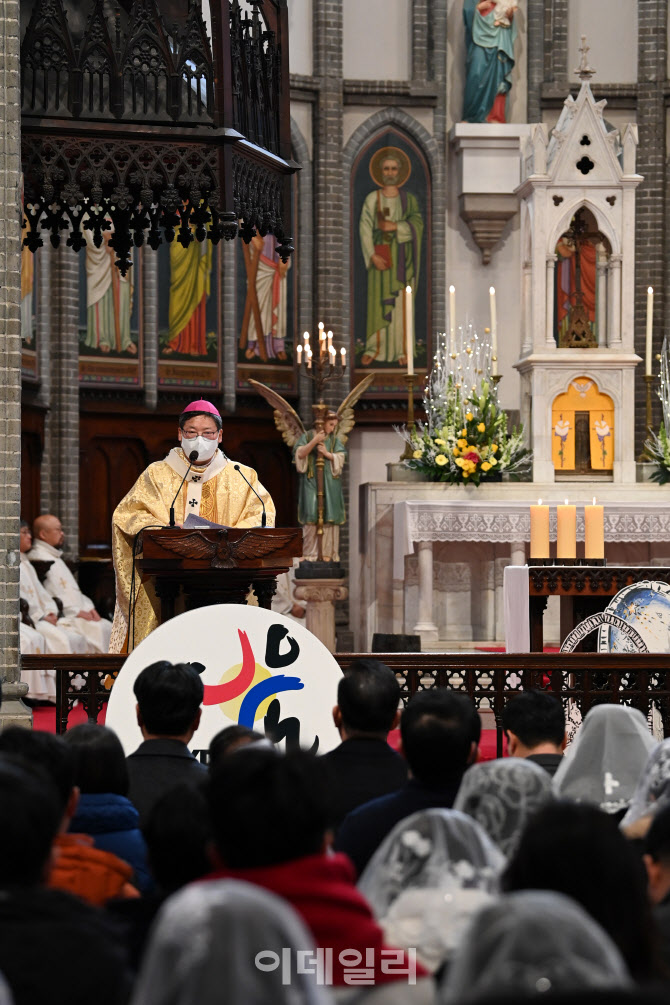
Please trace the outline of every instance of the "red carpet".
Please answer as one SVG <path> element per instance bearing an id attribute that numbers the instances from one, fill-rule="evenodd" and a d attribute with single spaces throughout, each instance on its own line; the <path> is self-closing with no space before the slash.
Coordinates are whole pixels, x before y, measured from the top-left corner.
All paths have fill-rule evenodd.
<path id="1" fill-rule="evenodd" d="M 56 733 L 56 713 L 55 706 L 48 707 L 39 707 L 33 709 L 33 728 L 40 731 Z M 89 720 L 88 719 L 83 707 L 79 704 L 70 712 L 68 720 L 68 727 L 85 723 Z M 105 723 L 106 707 L 103 707 L 98 717 L 98 723 L 102 725 Z"/>
<path id="2" fill-rule="evenodd" d="M 479 760 L 483 761 L 496 759 L 497 755 L 496 748 L 497 739 L 496 730 L 492 729 L 483 729 L 479 746 Z M 390 745 L 394 750 L 398 749 L 400 742 L 400 731 L 399 728 L 390 732 L 388 736 L 388 741 Z M 505 738 L 503 734 L 503 756 L 507 756 L 507 746 Z"/>

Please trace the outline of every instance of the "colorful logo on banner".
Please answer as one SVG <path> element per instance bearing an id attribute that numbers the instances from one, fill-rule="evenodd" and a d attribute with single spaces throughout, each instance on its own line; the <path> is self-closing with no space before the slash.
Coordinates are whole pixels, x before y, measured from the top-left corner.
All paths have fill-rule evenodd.
<path id="1" fill-rule="evenodd" d="M 340 739 L 330 716 L 341 672 L 331 653 L 306 628 L 283 616 L 259 608 L 235 605 L 219 605 L 188 612 L 162 625 L 137 647 L 121 669 L 110 695 L 106 723 L 117 732 L 128 754 L 143 741 L 136 719 L 136 701 L 133 690 L 135 680 L 143 668 L 160 660 L 190 663 L 202 677 L 204 690 L 201 722 L 190 747 L 198 751 L 206 751 L 213 736 L 226 726 L 239 724 L 263 733 L 274 742 L 290 747 L 297 746 L 322 753 L 337 745 Z"/>

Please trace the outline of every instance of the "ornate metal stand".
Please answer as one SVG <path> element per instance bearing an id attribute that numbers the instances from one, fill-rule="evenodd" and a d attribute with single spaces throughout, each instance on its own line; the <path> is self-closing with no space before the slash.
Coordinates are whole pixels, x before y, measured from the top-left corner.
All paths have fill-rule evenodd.
<path id="1" fill-rule="evenodd" d="M 414 386 L 416 382 L 416 374 L 405 374 L 403 379 L 407 385 L 408 396 L 407 413 L 407 429 L 411 437 L 415 430 L 414 407 Z M 412 451 L 410 443 L 406 441 L 405 447 L 399 461 L 411 459 L 412 455 Z"/>

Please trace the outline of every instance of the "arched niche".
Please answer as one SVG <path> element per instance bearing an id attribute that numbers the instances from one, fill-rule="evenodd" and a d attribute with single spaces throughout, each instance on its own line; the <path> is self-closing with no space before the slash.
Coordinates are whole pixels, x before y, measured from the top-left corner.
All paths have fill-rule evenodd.
<path id="1" fill-rule="evenodd" d="M 553 326 L 555 342 L 559 348 L 593 348 L 607 345 L 607 311 L 612 247 L 609 239 L 599 226 L 594 214 L 585 204 L 578 208 L 558 238 L 553 250 L 555 257 L 554 282 L 554 313 Z"/>
<path id="2" fill-rule="evenodd" d="M 615 456 L 615 404 L 611 396 L 601 391 L 595 380 L 587 375 L 571 378 L 567 389 L 553 398 L 551 412 L 552 436 L 552 459 L 556 480 L 587 478 L 598 480 L 612 480 Z"/>

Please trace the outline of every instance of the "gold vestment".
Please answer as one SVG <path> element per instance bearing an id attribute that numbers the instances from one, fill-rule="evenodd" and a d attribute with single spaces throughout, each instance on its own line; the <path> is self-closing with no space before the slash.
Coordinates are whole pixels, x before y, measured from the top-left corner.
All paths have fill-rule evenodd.
<path id="1" fill-rule="evenodd" d="M 128 639 L 128 620 L 133 562 L 132 552 L 135 536 L 146 527 L 168 527 L 170 505 L 177 492 L 188 463 L 180 448 L 172 451 L 168 458 L 176 457 L 183 470 L 176 470 L 167 459 L 150 464 L 114 511 L 112 525 L 112 551 L 116 580 L 116 607 L 109 652 L 126 652 L 145 638 L 159 623 L 159 603 L 151 582 L 142 580 L 141 571 L 135 570 L 134 642 Z M 188 496 L 194 481 L 203 483 L 200 504 L 194 512 L 212 522 L 231 527 L 255 527 L 261 525 L 262 505 L 229 460 L 215 475 L 208 477 L 209 466 L 201 467 L 194 465 L 175 502 L 175 522 L 184 523 Z M 269 494 L 259 481 L 253 469 L 240 464 L 240 469 L 265 502 L 268 526 L 274 526 L 275 507 Z"/>

